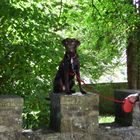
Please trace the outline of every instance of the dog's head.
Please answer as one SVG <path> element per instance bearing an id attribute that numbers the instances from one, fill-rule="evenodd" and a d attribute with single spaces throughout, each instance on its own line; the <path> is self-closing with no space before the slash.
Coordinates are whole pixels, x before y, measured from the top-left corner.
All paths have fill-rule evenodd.
<path id="1" fill-rule="evenodd" d="M 67 38 L 63 40 L 62 41 L 63 46 L 65 46 L 67 52 L 70 53 L 75 53 L 76 52 L 76 48 L 80 45 L 80 41 L 76 40 L 78 39 L 72 38 Z"/>

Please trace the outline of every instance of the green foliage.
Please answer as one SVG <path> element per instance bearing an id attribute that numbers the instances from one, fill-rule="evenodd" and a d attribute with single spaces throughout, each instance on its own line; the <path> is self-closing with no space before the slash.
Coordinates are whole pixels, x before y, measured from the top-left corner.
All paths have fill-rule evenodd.
<path id="1" fill-rule="evenodd" d="M 117 65 L 112 60 L 115 58 L 119 58 L 126 42 L 127 34 L 135 28 L 135 24 L 139 23 L 139 17 L 136 15 L 134 7 L 130 4 L 123 0 L 112 1 L 108 0 L 96 0 L 92 1 L 82 0 L 56 0 L 58 1 L 50 0 L 1 0 L 0 5 L 0 69 L 0 94 L 16 94 L 21 96 L 25 99 L 25 104 L 23 112 L 24 127 L 29 128 L 45 127 L 49 122 L 49 103 L 44 99 L 51 92 L 52 86 L 52 80 L 54 77 L 59 62 L 63 56 L 64 50 L 61 44 L 62 38 L 71 37 L 77 37 L 82 43 L 79 50 L 81 61 L 81 68 L 82 74 L 92 78 L 95 80 L 99 78 L 106 70 Z"/>
<path id="2" fill-rule="evenodd" d="M 56 20 L 58 20 L 58 16 L 49 9 L 48 4 L 43 2 L 25 1 L 3 1 L 2 5 L 5 10 L 0 18 L 1 22 L 0 31 L 1 31 L 0 38 L 1 38 L 0 43 L 0 48 L 1 52 L 0 59 L 0 67 L 1 65 L 0 74 L 0 93 L 3 94 L 9 93 L 10 94 L 17 94 L 24 97 L 25 101 L 24 114 L 23 116 L 26 123 L 25 125 L 27 128 L 40 126 L 44 125 L 44 121 L 48 125 L 48 120 L 49 112 L 48 110 L 49 106 L 45 98 L 49 93 L 51 89 L 51 82 L 53 77 L 56 70 L 56 66 L 59 60 L 60 56 L 56 58 L 53 56 L 56 56 L 59 49 L 62 55 L 62 48 L 60 45 L 60 41 L 61 37 L 52 31 L 54 27 L 61 28 L 58 24 L 56 27 Z M 9 9 L 8 11 L 5 9 Z"/>

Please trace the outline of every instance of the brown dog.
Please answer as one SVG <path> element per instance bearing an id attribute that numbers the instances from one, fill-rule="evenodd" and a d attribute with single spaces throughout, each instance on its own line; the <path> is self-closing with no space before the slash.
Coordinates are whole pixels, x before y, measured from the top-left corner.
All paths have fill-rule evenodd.
<path id="1" fill-rule="evenodd" d="M 86 92 L 82 89 L 80 79 L 80 65 L 79 58 L 77 54 L 77 48 L 80 44 L 81 43 L 77 40 L 73 38 L 67 38 L 62 41 L 63 46 L 65 46 L 66 51 L 64 57 L 59 66 L 59 68 L 55 77 L 53 84 L 53 92 L 56 93 L 60 93 L 65 92 L 67 94 L 71 94 L 75 92 L 72 88 L 74 85 L 75 84 L 74 79 L 75 75 L 77 77 L 78 85 L 79 83 L 79 88 L 82 94 L 86 94 Z"/>

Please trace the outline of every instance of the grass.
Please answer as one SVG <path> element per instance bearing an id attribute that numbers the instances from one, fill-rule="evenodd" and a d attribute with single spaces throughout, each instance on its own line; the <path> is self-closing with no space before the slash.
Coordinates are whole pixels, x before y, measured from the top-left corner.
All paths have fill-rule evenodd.
<path id="1" fill-rule="evenodd" d="M 99 119 L 99 123 L 110 123 L 114 122 L 115 118 L 114 116 L 99 116 L 98 121 Z"/>

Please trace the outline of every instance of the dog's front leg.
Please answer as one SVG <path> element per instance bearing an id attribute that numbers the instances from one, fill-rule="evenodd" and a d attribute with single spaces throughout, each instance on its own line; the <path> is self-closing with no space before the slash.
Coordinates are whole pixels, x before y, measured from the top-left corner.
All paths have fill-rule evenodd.
<path id="1" fill-rule="evenodd" d="M 65 68 L 64 77 L 64 82 L 65 90 L 66 94 L 71 94 L 70 89 L 69 76 L 68 70 L 66 69 Z"/>

